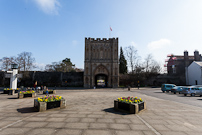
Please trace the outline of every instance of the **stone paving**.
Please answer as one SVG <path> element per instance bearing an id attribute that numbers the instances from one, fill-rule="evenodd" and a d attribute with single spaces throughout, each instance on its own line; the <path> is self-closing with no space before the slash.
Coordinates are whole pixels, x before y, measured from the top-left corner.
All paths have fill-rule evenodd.
<path id="1" fill-rule="evenodd" d="M 36 112 L 33 107 L 34 103 L 34 99 L 32 98 L 17 99 L 17 95 L 10 95 L 0 94 L 0 135 L 33 135 L 37 134 L 44 135 L 53 135 L 57 134 L 62 135 L 193 135 L 202 135 L 202 108 L 192 106 L 171 101 L 159 99 L 154 97 L 147 96 L 136 92 L 136 90 L 127 91 L 127 89 L 85 89 L 80 90 L 58 90 L 57 95 L 63 96 L 67 102 L 67 107 L 64 109 L 55 109 L 44 112 Z M 113 109 L 114 104 L 113 100 L 123 96 L 134 96 L 141 97 L 147 104 L 147 109 L 137 114 L 127 114 L 122 112 L 118 112 Z M 37 97 L 45 96 L 41 94 L 37 94 Z"/>

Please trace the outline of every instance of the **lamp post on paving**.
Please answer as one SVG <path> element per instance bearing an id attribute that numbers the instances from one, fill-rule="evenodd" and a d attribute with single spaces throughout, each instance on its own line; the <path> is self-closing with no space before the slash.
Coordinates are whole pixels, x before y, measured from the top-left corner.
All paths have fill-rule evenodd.
<path id="1" fill-rule="evenodd" d="M 7 74 L 5 74 L 5 78 L 10 78 L 10 89 L 8 94 L 10 95 L 14 95 L 16 90 L 17 90 L 17 80 L 18 78 L 22 78 L 22 74 L 18 74 L 18 65 L 16 64 L 11 64 L 11 67 L 12 71 L 7 71 Z"/>
<path id="2" fill-rule="evenodd" d="M 16 64 L 11 64 L 11 67 L 12 71 L 8 71 L 6 72 L 11 74 L 10 77 L 10 89 L 16 90 L 17 88 L 17 79 L 18 69 L 18 65 Z"/>

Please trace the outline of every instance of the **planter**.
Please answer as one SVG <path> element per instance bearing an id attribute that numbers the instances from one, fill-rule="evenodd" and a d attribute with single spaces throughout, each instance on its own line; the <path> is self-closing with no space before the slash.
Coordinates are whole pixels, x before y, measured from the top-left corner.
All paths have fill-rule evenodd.
<path id="1" fill-rule="evenodd" d="M 47 102 L 38 102 L 38 100 L 36 99 L 34 99 L 34 106 L 39 112 L 46 111 L 48 109 L 58 108 L 62 109 L 66 107 L 66 103 L 65 99 L 61 99 L 61 101 Z"/>
<path id="2" fill-rule="evenodd" d="M 27 94 L 19 93 L 18 94 L 18 98 L 20 99 L 24 98 L 29 97 L 35 98 L 36 97 L 36 93 Z"/>
<path id="3" fill-rule="evenodd" d="M 4 89 L 3 94 L 14 95 L 15 94 L 15 90 L 5 90 Z"/>
<path id="4" fill-rule="evenodd" d="M 20 90 L 15 90 L 15 94 L 16 93 L 20 92 Z"/>
<path id="5" fill-rule="evenodd" d="M 118 100 L 114 100 L 114 109 L 121 111 L 124 111 L 128 113 L 135 114 L 136 114 L 145 109 L 146 109 L 146 103 L 145 102 L 135 103 L 127 104 L 129 103 L 119 102 Z"/>
<path id="6" fill-rule="evenodd" d="M 145 102 L 140 102 L 138 105 L 139 112 L 140 111 L 145 109 Z"/>
<path id="7" fill-rule="evenodd" d="M 4 89 L 3 94 L 8 94 L 9 90 L 5 90 Z"/>
<path id="8" fill-rule="evenodd" d="M 16 90 L 10 89 L 4 89 L 3 94 L 14 95 L 14 94 L 19 92 L 20 91 L 18 87 Z"/>
<path id="9" fill-rule="evenodd" d="M 14 95 L 15 94 L 15 90 L 8 90 L 8 95 Z"/>
<path id="10" fill-rule="evenodd" d="M 60 101 L 56 101 L 52 102 L 47 102 L 47 109 L 50 109 L 60 107 Z"/>
<path id="11" fill-rule="evenodd" d="M 51 90 L 50 89 L 49 94 L 56 94 L 56 90 Z M 46 94 L 46 90 L 45 91 L 44 89 L 43 94 Z"/>

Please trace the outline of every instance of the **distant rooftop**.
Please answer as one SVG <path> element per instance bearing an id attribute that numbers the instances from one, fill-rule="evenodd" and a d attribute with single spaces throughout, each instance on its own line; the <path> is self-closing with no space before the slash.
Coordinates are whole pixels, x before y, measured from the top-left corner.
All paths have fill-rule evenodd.
<path id="1" fill-rule="evenodd" d="M 194 62 L 202 67 L 202 61 L 194 61 Z"/>

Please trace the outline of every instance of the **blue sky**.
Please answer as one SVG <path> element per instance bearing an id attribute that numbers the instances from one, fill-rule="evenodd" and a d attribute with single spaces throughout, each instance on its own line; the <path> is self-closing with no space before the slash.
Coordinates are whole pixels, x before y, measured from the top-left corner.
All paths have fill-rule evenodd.
<path id="1" fill-rule="evenodd" d="M 143 61 L 146 56 L 151 53 L 157 61 L 163 65 L 168 53 L 172 53 L 178 55 L 183 55 L 184 50 L 188 50 L 190 55 L 193 55 L 194 50 L 198 50 L 202 54 L 201 44 L 202 45 L 202 0 L 129 0 L 125 1 L 121 0 L 0 0 L 0 58 L 5 57 L 16 56 L 23 51 L 32 52 L 37 64 L 41 68 L 47 64 L 60 61 L 66 58 L 71 58 L 71 61 L 79 68 L 83 68 L 84 64 L 84 41 L 85 37 L 100 38 L 109 38 L 109 26 L 112 27 L 111 37 L 119 37 L 119 46 L 125 48 L 126 46 L 133 45 L 137 50 Z"/>

